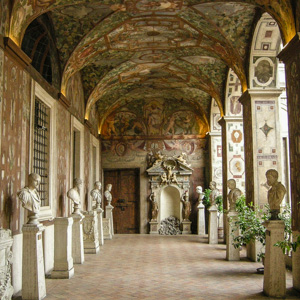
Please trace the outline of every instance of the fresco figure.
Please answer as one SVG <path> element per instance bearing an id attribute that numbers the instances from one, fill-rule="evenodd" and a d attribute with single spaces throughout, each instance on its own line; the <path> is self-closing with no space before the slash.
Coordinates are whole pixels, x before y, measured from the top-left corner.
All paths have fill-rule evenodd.
<path id="1" fill-rule="evenodd" d="M 176 134 L 175 133 L 175 127 L 174 129 L 176 117 L 175 115 L 172 115 L 169 121 L 168 127 L 166 128 L 165 133 L 167 135 L 169 135 L 169 133 L 172 135 Z"/>
<path id="2" fill-rule="evenodd" d="M 37 224 L 39 223 L 37 219 L 38 218 L 38 214 L 40 210 L 41 202 L 40 196 L 37 190 L 37 189 L 40 184 L 41 180 L 41 176 L 35 173 L 31 173 L 28 177 L 28 185 L 23 188 L 19 191 L 18 190 L 17 195 L 21 202 L 23 207 L 28 211 L 28 214 L 29 220 L 26 224 Z"/>
<path id="3" fill-rule="evenodd" d="M 268 201 L 270 208 L 271 216 L 271 220 L 279 220 L 278 215 L 280 212 L 280 206 L 283 199 L 286 193 L 286 188 L 280 183 L 282 182 L 278 182 L 278 174 L 277 170 L 273 169 L 269 169 L 266 173 L 267 183 L 271 188 L 268 191 Z"/>

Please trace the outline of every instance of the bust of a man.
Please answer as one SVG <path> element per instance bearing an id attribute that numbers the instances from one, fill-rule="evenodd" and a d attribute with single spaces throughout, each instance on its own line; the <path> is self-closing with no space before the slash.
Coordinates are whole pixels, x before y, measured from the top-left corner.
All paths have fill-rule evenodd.
<path id="1" fill-rule="evenodd" d="M 93 200 L 93 208 L 98 209 L 102 208 L 101 207 L 102 198 L 101 193 L 101 183 L 100 181 L 96 181 L 94 184 L 94 188 L 90 193 L 91 196 Z"/>
<path id="2" fill-rule="evenodd" d="M 108 203 L 108 205 L 111 205 L 112 197 L 111 191 L 112 187 L 112 184 L 107 184 L 106 189 L 104 193 L 104 195 Z"/>
<path id="3" fill-rule="evenodd" d="M 227 197 L 228 197 L 229 205 L 229 210 L 232 211 L 236 211 L 236 202 L 238 199 L 242 194 L 241 190 L 237 188 L 236 187 L 236 182 L 234 179 L 230 179 L 227 181 L 227 185 L 230 190 Z"/>
<path id="4" fill-rule="evenodd" d="M 216 183 L 215 181 L 211 181 L 209 185 L 209 187 L 211 190 L 210 196 L 210 200 L 211 206 L 217 205 L 216 204 L 216 199 L 218 195 L 218 191 L 216 187 Z"/>
<path id="5" fill-rule="evenodd" d="M 286 193 L 286 188 L 280 183 L 282 182 L 278 182 L 278 172 L 274 169 L 270 169 L 266 172 L 267 184 L 271 187 L 268 191 L 268 201 L 270 208 L 271 216 L 271 220 L 278 220 L 278 215 L 280 211 L 280 205 Z"/>
<path id="6" fill-rule="evenodd" d="M 38 187 L 41 181 L 41 176 L 35 173 L 31 173 L 28 177 L 28 185 L 23 188 L 19 191 L 18 190 L 17 195 L 21 202 L 23 207 L 27 210 L 28 210 L 28 214 L 29 220 L 26 224 L 38 224 L 38 214 L 40 209 L 41 201 L 39 194 L 37 190 Z"/>
<path id="7" fill-rule="evenodd" d="M 81 202 L 80 195 L 80 191 L 82 184 L 82 180 L 79 178 L 75 178 L 73 181 L 73 188 L 72 188 L 68 191 L 67 195 L 74 204 L 74 214 L 80 214 L 80 206 Z"/>

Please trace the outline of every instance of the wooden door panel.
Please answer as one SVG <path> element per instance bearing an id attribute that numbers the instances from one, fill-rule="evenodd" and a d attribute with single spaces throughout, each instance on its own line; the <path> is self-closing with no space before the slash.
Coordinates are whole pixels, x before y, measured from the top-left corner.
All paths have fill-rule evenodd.
<path id="1" fill-rule="evenodd" d="M 114 219 L 114 229 L 115 233 L 139 233 L 139 175 L 138 170 L 132 169 L 120 169 L 118 170 L 108 170 L 104 171 L 104 177 L 105 187 L 108 183 L 112 183 L 112 204 L 114 207 L 113 213 Z"/>

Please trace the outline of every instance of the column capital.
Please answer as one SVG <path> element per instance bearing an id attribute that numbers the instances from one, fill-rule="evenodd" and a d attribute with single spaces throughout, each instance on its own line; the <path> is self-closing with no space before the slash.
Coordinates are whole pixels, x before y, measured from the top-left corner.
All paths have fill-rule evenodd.
<path id="1" fill-rule="evenodd" d="M 289 62 L 293 57 L 299 53 L 300 49 L 300 32 L 298 32 L 294 37 L 285 47 L 278 55 L 279 60 L 283 61 L 285 63 Z"/>

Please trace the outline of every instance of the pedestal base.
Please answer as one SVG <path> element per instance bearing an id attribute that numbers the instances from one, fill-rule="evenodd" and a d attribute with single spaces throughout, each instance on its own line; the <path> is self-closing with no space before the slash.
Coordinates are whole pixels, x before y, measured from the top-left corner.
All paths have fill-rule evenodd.
<path id="1" fill-rule="evenodd" d="M 43 253 L 42 234 L 44 227 L 40 224 L 27 224 L 22 227 L 23 235 L 23 255 L 22 278 L 22 299 L 25 300 L 33 299 L 38 300 L 42 299 L 46 297 L 46 290 L 45 277 L 44 262 Z"/>
<path id="2" fill-rule="evenodd" d="M 98 220 L 97 213 L 94 211 L 89 211 L 87 212 L 83 212 L 85 217 L 83 221 L 83 233 L 84 249 L 84 253 L 87 254 L 95 254 L 99 253 L 100 250 L 98 236 Z"/>
<path id="3" fill-rule="evenodd" d="M 295 252 L 292 253 L 292 265 L 293 283 L 293 288 L 299 291 L 300 291 L 300 247 L 298 247 Z M 293 231 L 293 241 L 296 241 L 298 236 L 300 235 L 300 232 L 298 231 Z"/>
<path id="4" fill-rule="evenodd" d="M 112 238 L 111 230 L 111 226 L 110 219 L 106 218 L 103 218 L 103 232 L 104 240 L 111 240 Z"/>
<path id="5" fill-rule="evenodd" d="M 215 205 L 214 205 L 209 208 L 209 221 L 208 236 L 208 240 L 209 244 L 218 244 L 218 222 L 217 213 L 217 209 Z"/>
<path id="6" fill-rule="evenodd" d="M 97 208 L 96 210 L 98 219 L 98 232 L 99 244 L 100 246 L 104 245 L 104 241 L 103 226 L 103 210 L 101 208 Z"/>
<path id="7" fill-rule="evenodd" d="M 205 235 L 205 207 L 202 203 L 198 205 L 198 215 L 197 230 L 197 234 L 202 236 Z"/>
<path id="8" fill-rule="evenodd" d="M 239 261 L 240 259 L 240 249 L 233 246 L 233 239 L 239 235 L 239 228 L 234 225 L 238 218 L 238 213 L 236 212 L 228 212 L 227 217 L 227 222 L 226 231 L 227 229 L 226 236 L 226 260 L 231 261 Z"/>
<path id="9" fill-rule="evenodd" d="M 84 253 L 83 238 L 83 234 L 82 223 L 84 216 L 81 214 L 72 214 L 73 221 L 72 234 L 72 249 L 73 263 L 76 264 L 83 264 L 84 260 Z"/>
<path id="10" fill-rule="evenodd" d="M 59 218 L 55 218 L 54 223 L 54 254 L 54 269 L 51 273 L 51 278 L 56 279 L 68 279 L 73 277 L 74 273 L 72 251 L 72 232 L 73 218 L 71 217 L 68 218 L 63 217 Z"/>
<path id="11" fill-rule="evenodd" d="M 188 220 L 183 220 L 181 224 L 183 225 L 181 225 L 182 227 L 182 234 L 191 234 L 191 224 L 192 222 Z"/>
<path id="12" fill-rule="evenodd" d="M 106 218 L 110 220 L 110 226 L 111 236 L 115 235 L 114 234 L 113 218 L 113 211 L 114 207 L 113 206 L 109 204 L 110 205 L 107 205 L 105 209 L 106 209 L 106 213 L 105 214 Z"/>
<path id="13" fill-rule="evenodd" d="M 264 222 L 264 226 L 266 227 L 266 245 L 265 254 L 264 271 L 264 275 L 263 290 L 266 295 L 270 297 L 285 297 L 286 291 L 286 271 L 285 260 L 284 255 L 280 247 L 273 246 L 276 242 L 284 240 L 284 221 L 278 220 Z"/>
<path id="14" fill-rule="evenodd" d="M 149 222 L 150 226 L 150 234 L 158 234 L 158 230 L 159 226 L 157 220 L 152 220 Z"/>

